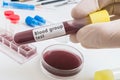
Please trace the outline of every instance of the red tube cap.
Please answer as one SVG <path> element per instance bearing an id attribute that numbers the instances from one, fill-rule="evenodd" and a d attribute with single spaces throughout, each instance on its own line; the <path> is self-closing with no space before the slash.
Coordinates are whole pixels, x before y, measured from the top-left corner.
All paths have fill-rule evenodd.
<path id="1" fill-rule="evenodd" d="M 20 19 L 19 15 L 10 15 L 9 18 L 10 19 L 12 23 L 17 23 Z"/>

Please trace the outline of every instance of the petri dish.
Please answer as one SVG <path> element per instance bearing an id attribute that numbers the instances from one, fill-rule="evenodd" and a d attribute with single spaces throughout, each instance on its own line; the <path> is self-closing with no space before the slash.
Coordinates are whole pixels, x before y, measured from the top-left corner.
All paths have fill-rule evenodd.
<path id="1" fill-rule="evenodd" d="M 65 44 L 54 44 L 52 45 L 51 45 L 45 48 L 42 53 L 41 55 L 40 64 L 41 68 L 43 73 L 47 75 L 45 76 L 50 76 L 51 78 L 58 79 L 63 79 L 70 78 L 75 76 L 82 70 L 84 62 L 84 58 L 81 52 L 77 49 L 69 45 Z"/>

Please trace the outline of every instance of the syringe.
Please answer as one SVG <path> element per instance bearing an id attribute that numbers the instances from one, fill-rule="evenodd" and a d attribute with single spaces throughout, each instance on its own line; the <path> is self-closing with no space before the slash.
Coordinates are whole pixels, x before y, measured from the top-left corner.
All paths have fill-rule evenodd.
<path id="1" fill-rule="evenodd" d="M 88 17 L 78 20 L 72 20 L 59 23 L 55 24 L 51 24 L 51 25 L 44 26 L 30 30 L 25 31 L 17 33 L 14 35 L 14 41 L 19 44 L 23 44 L 28 43 L 39 41 L 45 40 L 58 37 L 73 33 L 75 33 L 81 28 L 86 25 L 91 23 L 106 22 L 110 21 L 110 18 L 108 12 L 106 10 L 102 10 L 102 11 L 95 12 L 90 14 L 89 15 Z"/>
<path id="2" fill-rule="evenodd" d="M 97 71 L 96 71 L 94 76 L 94 80 L 120 80 L 120 68 L 117 68 L 113 69 L 108 69 Z"/>
<path id="3" fill-rule="evenodd" d="M 2 6 L 5 7 L 10 8 L 21 9 L 30 10 L 34 10 L 35 8 L 35 6 L 31 4 L 27 4 L 15 2 L 9 2 L 3 1 L 3 2 Z"/>

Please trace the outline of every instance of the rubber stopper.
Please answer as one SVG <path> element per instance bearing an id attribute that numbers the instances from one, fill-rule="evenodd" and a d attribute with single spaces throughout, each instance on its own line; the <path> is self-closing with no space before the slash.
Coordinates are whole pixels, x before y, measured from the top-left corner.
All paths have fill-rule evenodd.
<path id="1" fill-rule="evenodd" d="M 90 20 L 91 18 L 91 23 L 96 23 L 105 22 L 109 22 L 110 21 L 110 17 L 108 12 L 106 11 L 108 10 L 103 10 L 89 14 Z"/>
<path id="2" fill-rule="evenodd" d="M 19 15 L 10 15 L 9 18 L 10 19 L 12 23 L 17 23 L 18 22 L 20 18 Z"/>
<path id="3" fill-rule="evenodd" d="M 4 15 L 8 18 L 8 16 L 13 15 L 14 15 L 14 11 L 10 10 L 6 10 L 8 11 L 4 11 Z"/>

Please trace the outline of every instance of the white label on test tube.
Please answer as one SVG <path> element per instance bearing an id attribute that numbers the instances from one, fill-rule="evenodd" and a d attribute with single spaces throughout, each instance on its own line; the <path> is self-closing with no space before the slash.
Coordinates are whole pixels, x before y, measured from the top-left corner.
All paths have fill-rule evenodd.
<path id="1" fill-rule="evenodd" d="M 50 25 L 50 26 L 45 26 L 45 27 L 44 26 L 40 28 L 37 29 L 37 28 L 33 30 L 33 36 L 34 36 L 34 38 L 36 41 L 46 40 L 46 39 L 54 38 L 58 36 L 61 36 L 66 34 L 65 29 L 63 23 L 59 23 L 60 24 Z M 44 28 L 43 28 L 44 27 Z"/>

